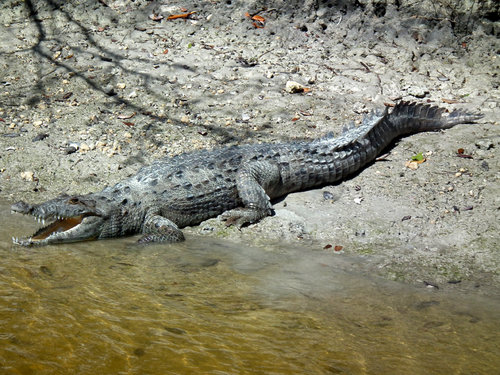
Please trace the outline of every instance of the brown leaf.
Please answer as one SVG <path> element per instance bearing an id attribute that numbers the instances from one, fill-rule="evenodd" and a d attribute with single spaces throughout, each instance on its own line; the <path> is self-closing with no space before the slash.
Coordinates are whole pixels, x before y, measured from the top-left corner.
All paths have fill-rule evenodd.
<path id="1" fill-rule="evenodd" d="M 264 28 L 264 25 L 256 23 L 257 22 L 254 22 L 252 23 L 255 28 Z"/>
<path id="2" fill-rule="evenodd" d="M 247 12 L 246 11 L 244 15 L 246 16 L 244 17 L 251 18 L 250 14 Z"/>
<path id="3" fill-rule="evenodd" d="M 264 24 L 266 20 L 262 16 L 256 15 L 255 14 L 252 18 L 252 20 L 259 22 L 263 24 Z"/>
<path id="4" fill-rule="evenodd" d="M 171 15 L 167 17 L 167 20 L 184 19 L 186 19 L 191 15 L 197 12 L 194 11 L 192 12 L 190 12 L 181 14 Z"/>
<path id="5" fill-rule="evenodd" d="M 460 148 L 457 150 L 457 154 L 464 154 L 464 149 L 462 148 Z"/>
<path id="6" fill-rule="evenodd" d="M 326 247 L 325 245 L 323 249 L 326 249 L 324 250 L 332 248 L 332 245 L 331 244 L 327 244 Z"/>
<path id="7" fill-rule="evenodd" d="M 460 101 L 453 99 L 448 99 L 442 98 L 441 101 L 445 103 L 450 104 L 458 103 Z"/>
<path id="8" fill-rule="evenodd" d="M 290 120 L 294 122 L 295 121 L 297 121 L 301 118 L 297 117 L 295 117 Z"/>
<path id="9" fill-rule="evenodd" d="M 336 245 L 334 248 L 334 251 L 338 251 L 337 252 L 342 250 L 343 248 L 344 247 L 340 245 Z"/>
<path id="10" fill-rule="evenodd" d="M 131 127 L 133 127 L 135 124 L 136 123 L 128 122 L 123 122 L 126 126 Z"/>

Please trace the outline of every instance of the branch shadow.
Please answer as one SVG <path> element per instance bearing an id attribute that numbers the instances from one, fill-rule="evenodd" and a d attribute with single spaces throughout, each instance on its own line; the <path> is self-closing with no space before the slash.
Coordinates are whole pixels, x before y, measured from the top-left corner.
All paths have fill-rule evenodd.
<path id="1" fill-rule="evenodd" d="M 206 99 L 202 96 L 195 97 L 192 92 L 186 92 L 183 98 L 171 98 L 171 93 L 181 91 L 180 84 L 174 80 L 170 79 L 169 74 L 159 74 L 154 71 L 174 73 L 193 78 L 204 75 L 206 80 L 217 81 L 216 77 L 206 72 L 202 73 L 196 66 L 177 62 L 144 57 L 144 52 L 138 56 L 131 57 L 133 51 L 121 53 L 106 46 L 94 36 L 96 32 L 92 27 L 79 21 L 65 6 L 66 2 L 53 0 L 32 1 L 26 0 L 24 3 L 30 20 L 36 31 L 36 39 L 29 49 L 16 51 L 16 53 L 31 53 L 38 59 L 37 70 L 37 77 L 34 83 L 28 87 L 19 87 L 18 97 L 13 99 L 13 104 L 24 98 L 24 103 L 30 106 L 35 106 L 43 100 L 47 105 L 55 98 L 46 91 L 48 77 L 56 72 L 80 79 L 89 89 L 105 98 L 102 103 L 102 107 L 118 106 L 124 110 L 147 116 L 148 122 L 144 128 L 147 134 L 154 133 L 160 125 L 168 128 L 167 123 L 181 131 L 188 125 L 168 113 L 159 115 L 144 103 L 132 100 L 108 85 L 119 76 L 123 76 L 130 80 L 140 83 L 140 89 L 158 105 L 162 104 L 168 107 L 174 100 L 183 100 L 185 107 L 194 106 Z M 40 16 L 41 10 L 46 12 L 50 8 L 50 18 L 63 17 L 66 23 L 66 29 L 77 30 L 72 32 L 82 36 L 70 47 L 76 61 L 83 61 L 81 68 L 75 63 L 55 57 L 54 52 L 60 51 L 69 44 L 64 35 L 58 36 L 54 25 L 51 30 L 50 19 Z M 243 140 L 253 139 L 258 136 L 257 131 L 230 126 L 224 127 L 207 124 L 196 124 L 223 142 L 239 142 Z M 95 12 L 113 13 L 103 2 L 88 1 L 89 7 L 93 7 Z M 92 72 L 92 67 L 85 66 L 85 59 L 90 64 L 94 61 L 98 64 L 103 64 L 107 67 L 99 72 Z M 129 33 L 145 31 L 133 21 L 129 26 Z M 164 93 L 155 90 L 155 86 L 166 89 Z M 139 64 L 142 69 L 133 69 Z M 221 95 L 221 100 L 230 95 Z M 116 18 L 124 16 L 116 14 Z M 155 27 L 150 25 L 150 29 Z"/>

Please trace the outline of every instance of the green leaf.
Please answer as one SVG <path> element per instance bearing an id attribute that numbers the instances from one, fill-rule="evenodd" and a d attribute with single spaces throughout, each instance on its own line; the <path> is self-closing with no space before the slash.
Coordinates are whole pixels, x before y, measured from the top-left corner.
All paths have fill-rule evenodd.
<path id="1" fill-rule="evenodd" d="M 424 157 L 422 152 L 416 155 L 412 156 L 411 159 L 413 161 L 421 161 L 425 158 Z"/>

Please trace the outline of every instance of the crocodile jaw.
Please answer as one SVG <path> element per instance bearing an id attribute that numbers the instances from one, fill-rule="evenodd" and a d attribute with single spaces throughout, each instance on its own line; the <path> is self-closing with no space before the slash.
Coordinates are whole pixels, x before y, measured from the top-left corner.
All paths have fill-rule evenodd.
<path id="1" fill-rule="evenodd" d="M 12 243 L 27 247 L 34 246 L 39 246 L 60 243 L 66 243 L 96 239 L 100 235 L 104 219 L 98 216 L 88 215 L 80 215 L 69 217 L 57 217 L 55 221 L 39 230 L 31 236 L 26 238 L 22 238 L 12 237 Z M 36 221 L 44 223 L 46 219 L 35 217 Z"/>

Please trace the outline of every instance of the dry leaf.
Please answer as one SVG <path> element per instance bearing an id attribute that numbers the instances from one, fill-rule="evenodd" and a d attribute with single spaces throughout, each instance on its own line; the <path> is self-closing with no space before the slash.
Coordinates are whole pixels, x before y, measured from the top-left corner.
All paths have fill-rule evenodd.
<path id="1" fill-rule="evenodd" d="M 190 12 L 182 14 L 171 15 L 167 17 L 167 20 L 182 19 L 186 19 L 191 15 L 197 12 L 194 11 L 192 12 Z"/>
<path id="2" fill-rule="evenodd" d="M 125 125 L 131 127 L 135 125 L 134 123 L 130 122 L 123 122 Z"/>
<path id="3" fill-rule="evenodd" d="M 252 17 L 252 20 L 259 22 L 264 24 L 265 22 L 265 18 L 261 17 L 263 16 L 256 15 Z"/>
<path id="4" fill-rule="evenodd" d="M 445 103 L 450 104 L 458 103 L 460 101 L 453 99 L 448 99 L 442 98 L 441 101 Z"/>
<path id="5" fill-rule="evenodd" d="M 341 251 L 343 248 L 343 246 L 337 245 L 334 247 L 335 252 L 336 251 Z"/>

